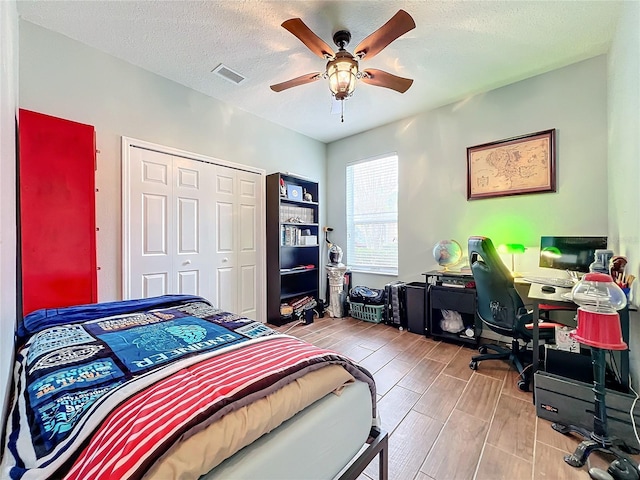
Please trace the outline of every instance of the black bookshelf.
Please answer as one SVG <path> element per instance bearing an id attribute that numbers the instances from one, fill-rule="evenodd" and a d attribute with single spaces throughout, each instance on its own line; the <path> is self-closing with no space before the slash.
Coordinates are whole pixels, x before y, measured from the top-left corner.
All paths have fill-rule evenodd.
<path id="1" fill-rule="evenodd" d="M 319 297 L 319 273 L 320 231 L 318 221 L 318 183 L 302 177 L 281 173 L 273 173 L 266 177 L 266 196 L 267 298 L 267 322 L 278 326 L 298 319 L 301 315 L 281 316 L 281 303 L 295 304 L 295 301 L 308 296 L 317 302 Z M 283 181 L 284 190 L 280 187 Z"/>

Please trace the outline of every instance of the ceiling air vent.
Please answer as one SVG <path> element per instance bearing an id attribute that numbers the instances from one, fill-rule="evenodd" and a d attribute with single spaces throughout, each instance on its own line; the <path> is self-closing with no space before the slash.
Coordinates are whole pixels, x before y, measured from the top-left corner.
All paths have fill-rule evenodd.
<path id="1" fill-rule="evenodd" d="M 237 85 L 241 83 L 245 80 L 245 77 L 222 64 L 221 64 L 212 70 L 212 72 L 225 79 Z"/>

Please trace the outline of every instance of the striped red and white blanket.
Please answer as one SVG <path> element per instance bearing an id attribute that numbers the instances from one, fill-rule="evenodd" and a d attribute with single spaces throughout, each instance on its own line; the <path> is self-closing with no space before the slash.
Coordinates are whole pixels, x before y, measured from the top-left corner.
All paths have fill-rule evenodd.
<path id="1" fill-rule="evenodd" d="M 51 478 L 88 479 L 141 478 L 147 470 L 170 446 L 209 425 L 228 413 L 266 396 L 305 374 L 331 364 L 341 365 L 354 377 L 369 384 L 375 413 L 375 385 L 370 374 L 344 356 L 277 332 L 260 323 L 212 307 L 206 300 L 196 297 L 157 297 L 156 303 L 145 298 L 141 312 L 133 301 L 122 311 L 122 302 L 113 302 L 102 308 L 72 307 L 25 321 L 20 330 L 24 343 L 17 353 L 14 374 L 14 393 L 4 445 L 2 476 L 14 479 L 38 479 Z M 74 308 L 85 308 L 80 315 Z"/>

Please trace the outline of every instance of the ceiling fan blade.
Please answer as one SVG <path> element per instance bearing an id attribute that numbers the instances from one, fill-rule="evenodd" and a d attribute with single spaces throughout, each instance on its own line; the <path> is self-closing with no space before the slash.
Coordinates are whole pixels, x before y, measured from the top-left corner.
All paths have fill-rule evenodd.
<path id="1" fill-rule="evenodd" d="M 405 78 L 397 76 L 381 70 L 373 69 L 367 69 L 363 71 L 364 76 L 360 79 L 365 83 L 377 86 L 384 87 L 403 93 L 407 91 L 413 83 L 412 79 Z"/>
<path id="2" fill-rule="evenodd" d="M 321 78 L 322 74 L 323 73 L 318 72 L 307 74 L 278 84 L 269 86 L 274 92 L 278 92 L 294 87 L 313 82 Z"/>
<path id="3" fill-rule="evenodd" d="M 405 10 L 399 10 L 389 21 L 358 44 L 354 51 L 354 55 L 367 58 L 371 58 L 377 54 L 393 41 L 404 34 L 411 30 L 416 26 L 412 17 Z"/>
<path id="4" fill-rule="evenodd" d="M 283 27 L 294 35 L 303 43 L 315 54 L 324 59 L 326 56 L 333 57 L 334 53 L 332 48 L 320 38 L 299 18 L 293 18 L 282 23 L 282 27 Z"/>

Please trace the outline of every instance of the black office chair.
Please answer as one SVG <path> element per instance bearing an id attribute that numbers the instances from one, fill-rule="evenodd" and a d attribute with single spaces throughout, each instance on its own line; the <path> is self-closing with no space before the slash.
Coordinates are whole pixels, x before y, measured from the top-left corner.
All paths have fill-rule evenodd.
<path id="1" fill-rule="evenodd" d="M 491 240 L 487 237 L 475 236 L 468 239 L 468 252 L 470 265 L 476 286 L 477 299 L 476 310 L 479 317 L 491 330 L 501 335 L 512 337 L 511 349 L 495 344 L 486 344 L 479 347 L 479 355 L 473 356 L 469 365 L 472 370 L 477 370 L 479 362 L 492 359 L 505 359 L 512 363 L 521 376 L 518 382 L 518 387 L 524 391 L 528 391 L 530 376 L 526 374 L 523 360 L 526 354 L 526 345 L 532 338 L 532 331 L 527 327 L 527 323 L 531 327 L 533 319 L 531 313 L 527 311 L 521 298 L 515 289 L 512 275 L 500 258 Z M 540 328 L 540 338 L 547 339 L 553 338 L 555 333 L 553 326 Z M 519 340 L 525 340 L 525 346 L 521 347 Z M 488 349 L 496 353 L 487 353 Z"/>

